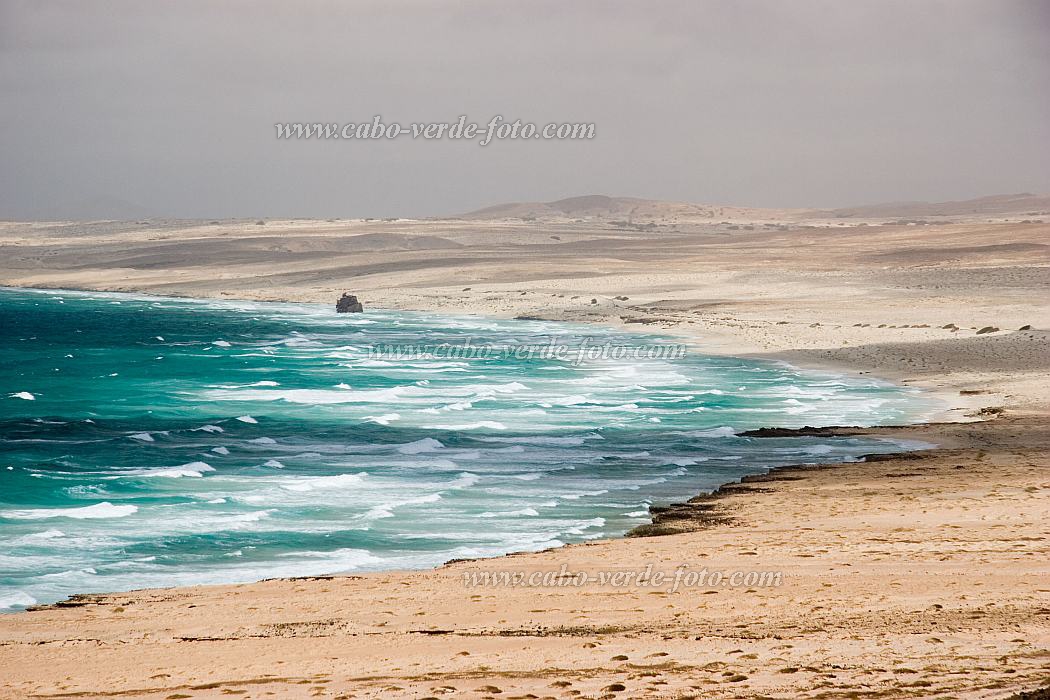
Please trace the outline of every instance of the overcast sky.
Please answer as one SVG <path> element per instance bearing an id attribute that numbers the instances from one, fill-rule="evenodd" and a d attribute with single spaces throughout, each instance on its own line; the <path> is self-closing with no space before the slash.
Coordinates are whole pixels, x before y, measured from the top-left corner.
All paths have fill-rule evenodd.
<path id="1" fill-rule="evenodd" d="M 1018 191 L 1050 193 L 1050 1 L 949 0 L 777 2 L 319 2 L 139 2 L 0 0 L 0 218 L 279 217 L 417 216 L 456 213 L 500 202 L 544 200 L 595 193 L 697 202 L 764 206 L 831 206 L 905 200 L 942 200 Z M 380 114 L 385 122 L 453 121 L 461 114 L 483 124 L 496 114 L 529 122 L 594 122 L 593 141 L 420 141 L 278 141 L 274 124 L 287 121 L 361 122 Z"/>

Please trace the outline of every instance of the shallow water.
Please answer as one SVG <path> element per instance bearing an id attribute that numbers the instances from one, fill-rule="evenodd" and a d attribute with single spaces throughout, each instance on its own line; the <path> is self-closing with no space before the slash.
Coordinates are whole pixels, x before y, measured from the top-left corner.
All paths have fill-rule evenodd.
<path id="1" fill-rule="evenodd" d="M 566 324 L 368 310 L 365 315 L 338 315 L 328 306 L 185 300 L 132 295 L 0 289 L 0 609 L 14 610 L 74 593 L 436 565 L 451 558 L 484 556 L 615 535 L 647 521 L 647 506 L 677 500 L 741 476 L 786 463 L 844 461 L 865 453 L 897 451 L 910 445 L 869 439 L 754 439 L 734 437 L 734 431 L 763 426 L 898 423 L 922 419 L 933 406 L 915 391 L 864 378 L 800 371 L 782 364 L 691 354 L 682 358 L 633 360 L 580 357 L 580 347 L 638 348 L 673 340 Z M 424 343 L 461 345 L 469 339 L 471 345 L 506 349 L 482 358 L 449 357 L 447 350 L 410 358 L 375 355 L 378 344 Z M 552 338 L 569 351 L 560 357 L 530 357 L 512 351 L 523 346 L 549 347 Z"/>

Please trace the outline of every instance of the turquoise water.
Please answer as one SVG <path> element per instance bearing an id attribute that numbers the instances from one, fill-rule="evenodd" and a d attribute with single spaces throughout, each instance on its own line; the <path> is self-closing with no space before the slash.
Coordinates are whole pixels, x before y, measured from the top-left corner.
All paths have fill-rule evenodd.
<path id="1" fill-rule="evenodd" d="M 437 565 L 451 558 L 493 555 L 620 534 L 647 521 L 648 505 L 680 500 L 733 479 L 787 463 L 837 461 L 904 446 L 867 439 L 753 439 L 734 437 L 734 431 L 768 425 L 892 423 L 920 419 L 931 407 L 919 394 L 873 380 L 799 371 L 782 364 L 700 355 L 640 360 L 571 354 L 582 347 L 639 348 L 665 342 L 653 337 L 573 325 L 369 310 L 365 315 L 338 315 L 328 306 L 185 300 L 132 295 L 0 289 L 0 609 L 15 610 L 75 593 Z M 435 344 L 422 356 L 375 355 L 378 344 Z M 552 338 L 570 352 L 558 358 L 512 352 L 515 348 L 549 346 Z M 441 344 L 460 346 L 501 349 L 484 357 L 450 357 Z"/>

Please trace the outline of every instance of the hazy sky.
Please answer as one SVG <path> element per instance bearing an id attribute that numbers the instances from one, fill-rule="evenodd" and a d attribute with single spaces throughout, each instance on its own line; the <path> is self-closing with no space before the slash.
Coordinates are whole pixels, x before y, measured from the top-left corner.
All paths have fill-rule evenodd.
<path id="1" fill-rule="evenodd" d="M 413 216 L 455 213 L 505 201 L 547 200 L 589 193 L 759 206 L 834 206 L 886 201 L 958 199 L 1001 192 L 1050 192 L 1050 2 L 1001 0 L 760 2 L 308 2 L 139 2 L 0 0 L 0 218 Z M 275 122 L 360 122 L 379 114 L 388 122 L 454 121 L 461 113 L 480 123 L 497 114 L 530 122 L 594 122 L 596 137 L 588 141 L 498 141 L 481 148 L 476 141 L 278 141 Z"/>

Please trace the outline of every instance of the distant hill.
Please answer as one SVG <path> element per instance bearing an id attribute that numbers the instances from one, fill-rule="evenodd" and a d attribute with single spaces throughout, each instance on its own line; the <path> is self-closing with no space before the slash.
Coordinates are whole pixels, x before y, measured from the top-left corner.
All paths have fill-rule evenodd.
<path id="1" fill-rule="evenodd" d="M 929 217 L 1040 216 L 1050 216 L 1050 196 L 1024 193 L 989 196 L 970 200 L 932 203 L 926 202 L 902 202 L 867 205 L 827 210 L 756 208 L 675 202 L 626 197 L 613 197 L 597 194 L 574 197 L 548 202 L 520 202 L 495 205 L 464 214 L 460 218 L 475 220 L 519 219 L 524 220 L 602 220 L 635 224 L 711 221 L 831 219 L 912 219 Z"/>
<path id="2" fill-rule="evenodd" d="M 968 200 L 930 203 L 926 202 L 908 202 L 888 203 L 835 209 L 823 213 L 829 216 L 840 218 L 913 218 L 943 216 L 982 216 L 1007 214 L 1020 215 L 1050 215 L 1050 196 L 1022 193 L 1017 194 L 994 195 Z"/>
<path id="3" fill-rule="evenodd" d="M 593 219 L 616 220 L 637 223 L 705 220 L 783 218 L 805 210 L 765 209 L 674 202 L 627 197 L 611 197 L 603 195 L 586 195 L 547 202 L 525 202 L 501 204 L 464 214 L 462 218 L 478 220 L 507 219 L 512 218 L 529 220 L 574 219 Z"/>

